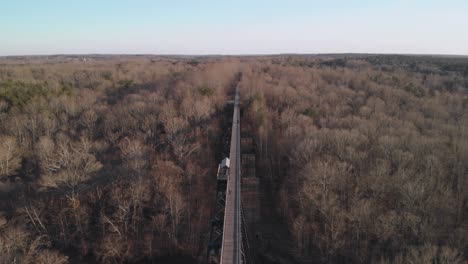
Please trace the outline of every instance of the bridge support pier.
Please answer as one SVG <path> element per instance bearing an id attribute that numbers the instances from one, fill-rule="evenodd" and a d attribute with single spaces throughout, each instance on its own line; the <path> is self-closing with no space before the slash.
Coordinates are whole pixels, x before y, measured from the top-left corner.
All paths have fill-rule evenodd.
<path id="1" fill-rule="evenodd" d="M 216 199 L 215 212 L 211 220 L 211 229 L 209 241 L 208 246 L 208 252 L 207 252 L 209 264 L 216 264 L 220 263 L 221 250 L 223 233 L 224 217 L 225 208 L 226 200 L 226 196 L 227 182 L 224 180 L 218 180 L 217 186 Z"/>

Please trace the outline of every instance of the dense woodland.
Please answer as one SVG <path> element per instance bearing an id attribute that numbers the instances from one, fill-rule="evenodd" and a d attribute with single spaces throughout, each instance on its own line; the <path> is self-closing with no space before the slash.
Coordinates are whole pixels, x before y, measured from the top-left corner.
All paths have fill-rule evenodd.
<path id="1" fill-rule="evenodd" d="M 240 57 L 76 56 L 27 57 L 0 58 L 0 263 L 157 263 L 173 258 L 168 263 L 202 263 L 205 259 L 207 237 L 216 188 L 216 171 L 224 110 L 232 89 L 239 80 L 244 119 L 253 127 L 257 145 L 257 176 L 270 183 L 268 192 L 274 193 L 275 212 L 287 231 L 294 257 L 312 256 L 320 263 L 466 263 L 468 259 L 468 59 L 464 57 L 351 55 Z"/>

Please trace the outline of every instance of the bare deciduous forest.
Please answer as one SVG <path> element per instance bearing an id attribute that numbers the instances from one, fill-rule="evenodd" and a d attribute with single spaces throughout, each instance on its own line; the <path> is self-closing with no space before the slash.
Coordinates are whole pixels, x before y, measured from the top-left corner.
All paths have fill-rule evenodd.
<path id="1" fill-rule="evenodd" d="M 257 174 L 261 179 L 263 192 L 271 197 L 272 210 L 293 262 L 309 257 L 319 263 L 466 263 L 468 259 L 468 59 L 463 57 L 376 55 L 294 55 L 251 57 L 80 56 L 10 57 L 0 58 L 0 263 L 203 263 L 216 188 L 216 169 L 219 162 L 219 140 L 225 105 L 240 72 L 241 105 L 245 122 L 253 128 L 257 146 Z M 263 261 L 276 245 L 263 241 L 256 252 Z M 271 219 L 262 216 L 258 225 L 267 224 Z"/>

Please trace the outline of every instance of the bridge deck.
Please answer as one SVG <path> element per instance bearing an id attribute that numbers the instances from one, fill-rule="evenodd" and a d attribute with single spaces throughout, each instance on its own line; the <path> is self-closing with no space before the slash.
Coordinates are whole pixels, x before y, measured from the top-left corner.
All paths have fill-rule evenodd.
<path id="1" fill-rule="evenodd" d="M 239 91 L 237 86 L 235 95 L 234 106 L 230 152 L 230 159 L 231 161 L 229 175 L 227 184 L 225 213 L 224 222 L 224 228 L 221 255 L 221 264 L 237 264 L 242 262 L 241 257 L 241 219 L 240 200 L 241 196 L 240 163 L 240 122 L 239 99 Z"/>

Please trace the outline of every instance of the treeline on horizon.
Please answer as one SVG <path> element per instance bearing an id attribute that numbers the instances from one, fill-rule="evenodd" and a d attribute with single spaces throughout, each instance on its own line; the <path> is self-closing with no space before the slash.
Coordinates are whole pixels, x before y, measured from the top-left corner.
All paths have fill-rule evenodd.
<path id="1" fill-rule="evenodd" d="M 110 263 L 135 263 L 139 261 L 156 261 L 161 257 L 186 255 L 188 261 L 201 263 L 205 260 L 207 236 L 215 193 L 218 143 L 225 104 L 240 71 L 241 98 L 244 115 L 254 129 L 258 150 L 258 175 L 271 184 L 278 216 L 286 224 L 294 257 L 313 256 L 321 263 L 466 263 L 468 256 L 468 59 L 444 57 L 363 55 L 234 57 L 178 58 L 150 56 L 83 57 L 34 58 L 34 62 L 12 58 L 0 58 L 0 263 L 67 263 L 71 261 Z"/>

